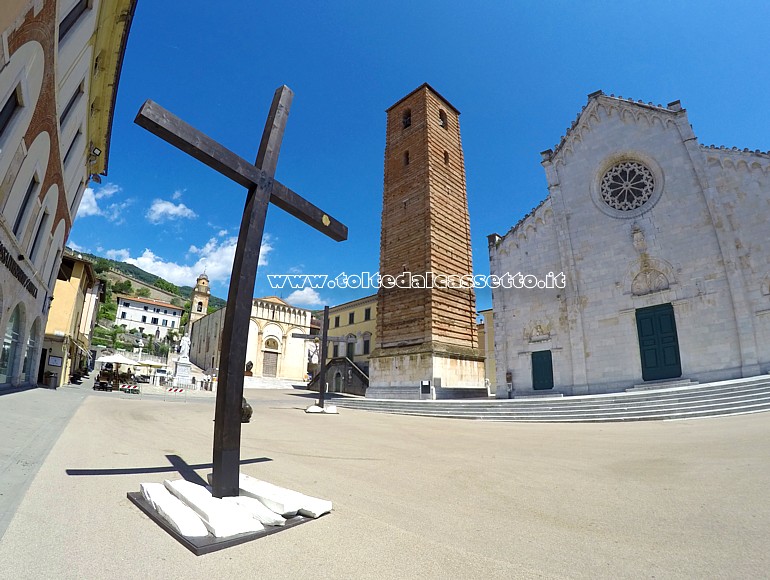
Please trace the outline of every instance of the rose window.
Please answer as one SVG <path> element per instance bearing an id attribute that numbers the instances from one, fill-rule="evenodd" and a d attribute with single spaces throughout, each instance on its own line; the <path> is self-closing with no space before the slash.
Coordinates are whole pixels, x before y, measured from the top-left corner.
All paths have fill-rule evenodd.
<path id="1" fill-rule="evenodd" d="M 654 188 L 654 180 L 652 172 L 641 163 L 633 161 L 626 161 L 617 164 L 607 171 L 601 181 L 601 196 L 604 202 L 613 209 L 621 211 L 630 211 L 640 207 L 651 198 Z"/>

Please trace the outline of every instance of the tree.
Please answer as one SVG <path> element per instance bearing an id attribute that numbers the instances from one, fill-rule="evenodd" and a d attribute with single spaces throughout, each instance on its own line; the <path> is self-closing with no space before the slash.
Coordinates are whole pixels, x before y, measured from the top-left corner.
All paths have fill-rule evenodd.
<path id="1" fill-rule="evenodd" d="M 113 292 L 130 295 L 133 293 L 133 288 L 130 280 L 127 279 L 123 281 L 113 284 Z"/>
<path id="2" fill-rule="evenodd" d="M 109 271 L 110 267 L 110 263 L 107 259 L 103 258 L 97 258 L 97 259 L 94 265 L 94 270 L 98 275 L 104 272 Z"/>
<path id="3" fill-rule="evenodd" d="M 139 297 L 149 298 L 151 294 L 151 292 L 149 288 L 143 287 L 138 289 L 137 288 L 136 295 Z"/>
<path id="4" fill-rule="evenodd" d="M 170 293 L 173 294 L 178 294 L 179 290 L 176 285 L 165 280 L 159 277 L 154 283 L 155 287 Z"/>

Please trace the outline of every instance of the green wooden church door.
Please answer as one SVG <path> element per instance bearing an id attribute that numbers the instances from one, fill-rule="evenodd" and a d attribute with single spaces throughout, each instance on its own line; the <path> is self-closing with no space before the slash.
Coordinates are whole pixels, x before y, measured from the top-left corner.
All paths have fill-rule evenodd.
<path id="1" fill-rule="evenodd" d="M 534 390 L 545 390 L 554 388 L 552 354 L 550 350 L 538 351 L 532 352 L 532 382 Z"/>
<path id="2" fill-rule="evenodd" d="M 680 377 L 682 373 L 675 318 L 672 304 L 664 304 L 636 310 L 636 318 L 642 370 L 642 377 L 644 381 L 660 380 Z"/>

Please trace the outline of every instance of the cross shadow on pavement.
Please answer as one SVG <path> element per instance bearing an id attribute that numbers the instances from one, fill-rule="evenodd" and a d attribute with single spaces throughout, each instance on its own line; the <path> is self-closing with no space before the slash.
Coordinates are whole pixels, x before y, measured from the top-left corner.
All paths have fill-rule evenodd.
<path id="1" fill-rule="evenodd" d="M 171 465 L 167 466 L 136 468 L 83 469 L 67 469 L 66 473 L 71 476 L 92 476 L 115 475 L 147 474 L 152 473 L 169 473 L 178 472 L 185 480 L 205 486 L 209 484 L 195 471 L 199 469 L 213 469 L 213 463 L 196 464 L 190 465 L 178 455 L 165 455 Z M 245 459 L 240 461 L 241 465 L 251 464 L 272 461 L 272 459 L 263 457 L 259 458 Z"/>

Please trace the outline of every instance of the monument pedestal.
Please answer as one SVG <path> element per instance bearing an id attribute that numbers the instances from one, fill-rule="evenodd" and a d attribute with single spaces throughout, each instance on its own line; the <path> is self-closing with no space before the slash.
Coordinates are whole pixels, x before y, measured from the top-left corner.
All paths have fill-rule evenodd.
<path id="1" fill-rule="evenodd" d="M 488 397 L 488 392 L 485 385 L 484 359 L 479 355 L 478 350 L 434 342 L 420 345 L 378 349 L 373 352 L 370 358 L 370 383 L 366 393 L 366 398 L 389 399 L 410 399 L 431 398 L 435 395 L 436 399 Z M 430 381 L 431 394 L 421 394 L 421 385 L 422 381 Z"/>
<path id="2" fill-rule="evenodd" d="M 173 383 L 175 387 L 188 387 L 192 384 L 191 365 L 188 357 L 184 356 L 178 359 L 175 363 L 175 369 Z"/>

